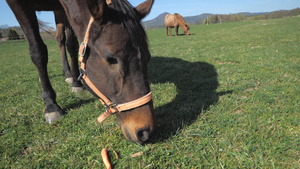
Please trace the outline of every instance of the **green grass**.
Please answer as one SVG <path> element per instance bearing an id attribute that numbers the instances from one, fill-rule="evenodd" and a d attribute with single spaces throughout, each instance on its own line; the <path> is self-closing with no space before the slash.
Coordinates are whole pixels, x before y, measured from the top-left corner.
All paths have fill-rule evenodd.
<path id="1" fill-rule="evenodd" d="M 2 65 L 0 71 L 0 168 L 104 168 L 100 154 L 102 148 L 107 147 L 115 168 L 300 168 L 300 115 L 300 89 L 299 85 L 300 71 L 300 17 L 281 19 L 191 26 L 191 36 L 166 37 L 164 28 L 147 31 L 152 58 L 149 67 L 150 82 L 154 95 L 154 104 L 159 126 L 153 142 L 142 146 L 127 141 L 123 136 L 115 117 L 111 117 L 101 125 L 97 124 L 96 117 L 104 110 L 100 102 L 87 92 L 79 95 L 70 92 L 70 86 L 64 82 L 58 48 L 55 41 L 45 41 L 48 47 L 49 57 L 48 69 L 52 84 L 57 94 L 57 101 L 68 114 L 62 120 L 50 125 L 46 124 L 43 113 L 45 107 L 41 95 L 41 89 L 36 69 L 30 61 L 27 41 L 16 41 L 0 42 Z M 145 152 L 141 156 L 131 159 L 130 154 L 141 151 Z M 119 152 L 120 159 L 116 159 L 112 150 Z"/>

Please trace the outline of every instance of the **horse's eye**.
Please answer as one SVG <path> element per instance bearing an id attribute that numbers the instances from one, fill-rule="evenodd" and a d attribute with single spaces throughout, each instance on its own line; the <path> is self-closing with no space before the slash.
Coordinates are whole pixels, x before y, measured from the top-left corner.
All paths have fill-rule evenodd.
<path id="1" fill-rule="evenodd" d="M 110 57 L 108 59 L 107 57 L 107 62 L 110 64 L 117 64 L 118 62 L 118 60 L 116 58 Z"/>

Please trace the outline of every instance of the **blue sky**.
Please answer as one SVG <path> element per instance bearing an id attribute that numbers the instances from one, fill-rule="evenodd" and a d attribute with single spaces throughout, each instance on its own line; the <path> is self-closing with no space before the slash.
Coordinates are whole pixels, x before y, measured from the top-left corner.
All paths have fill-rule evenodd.
<path id="1" fill-rule="evenodd" d="M 269 12 L 283 9 L 288 10 L 300 7 L 300 0 L 226 0 L 228 1 L 222 0 L 155 0 L 154 5 L 151 12 L 144 20 L 150 20 L 156 17 L 160 14 L 164 12 L 174 13 L 176 12 L 184 16 L 191 16 L 198 15 L 204 13 L 222 14 L 226 14 L 242 12 Z M 4 0 L 0 0 L 0 25 L 19 26 L 19 25 L 13 14 L 8 6 Z M 48 26 L 55 27 L 54 17 L 52 12 L 38 12 L 37 15 L 39 19 L 50 24 Z M 128 0 L 135 6 L 144 1 L 145 0 Z"/>

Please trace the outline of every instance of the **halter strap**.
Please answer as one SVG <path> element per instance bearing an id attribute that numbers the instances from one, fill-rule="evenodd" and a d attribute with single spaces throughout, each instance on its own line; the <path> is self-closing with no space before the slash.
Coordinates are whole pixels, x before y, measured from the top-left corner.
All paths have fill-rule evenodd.
<path id="1" fill-rule="evenodd" d="M 99 98 L 100 102 L 105 106 L 106 111 L 97 118 L 98 122 L 101 123 L 108 117 L 113 114 L 124 111 L 133 109 L 141 106 L 146 104 L 152 100 L 153 95 L 151 91 L 149 93 L 142 97 L 132 101 L 125 103 L 120 104 L 116 104 L 114 103 L 101 92 L 98 89 L 92 82 L 88 77 L 86 74 L 86 59 L 87 61 L 86 55 L 86 51 L 89 39 L 89 34 L 91 27 L 92 24 L 94 20 L 92 16 L 87 27 L 87 29 L 83 41 L 80 46 L 79 51 L 79 60 L 81 64 L 80 65 L 81 70 L 83 71 L 78 78 L 79 79 L 83 79 L 85 82 Z"/>

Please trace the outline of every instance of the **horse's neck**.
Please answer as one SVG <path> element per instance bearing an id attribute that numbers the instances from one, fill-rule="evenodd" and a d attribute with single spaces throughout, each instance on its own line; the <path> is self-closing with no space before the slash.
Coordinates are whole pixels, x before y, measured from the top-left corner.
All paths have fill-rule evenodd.
<path id="1" fill-rule="evenodd" d="M 186 24 L 186 23 L 182 16 L 178 15 L 177 18 L 178 23 L 180 27 L 184 27 Z"/>

